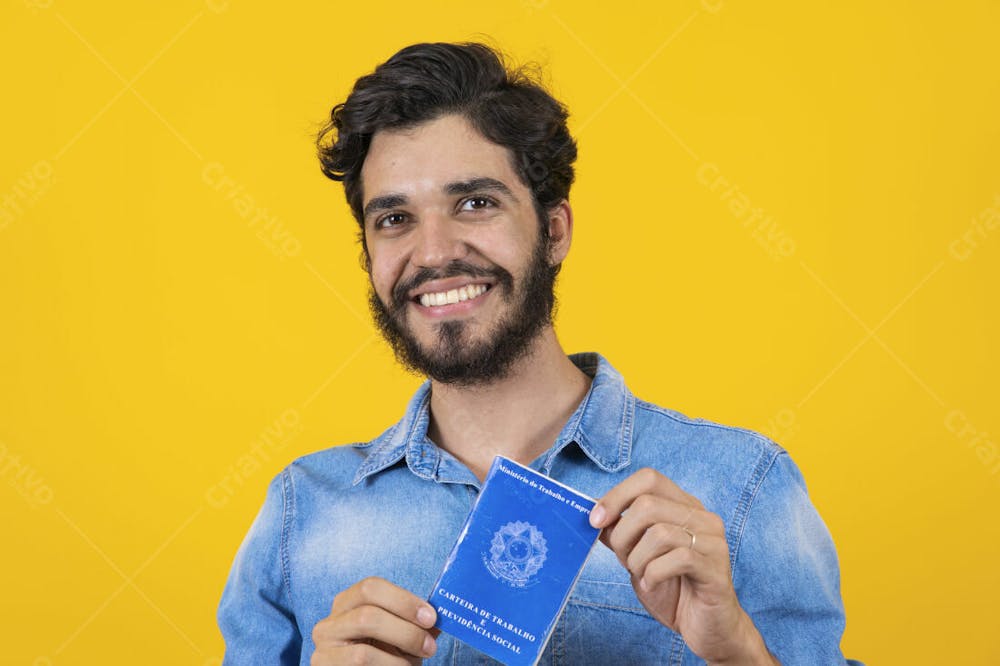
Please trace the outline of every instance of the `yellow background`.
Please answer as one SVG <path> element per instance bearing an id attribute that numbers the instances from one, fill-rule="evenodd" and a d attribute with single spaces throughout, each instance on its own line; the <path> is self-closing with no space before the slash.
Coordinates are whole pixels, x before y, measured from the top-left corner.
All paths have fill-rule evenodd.
<path id="1" fill-rule="evenodd" d="M 760 430 L 780 440 L 798 462 L 839 548 L 848 621 L 844 651 L 871 664 L 1000 663 L 997 633 L 1000 468 L 997 406 L 1000 165 L 1000 2 L 675 2 L 630 4 L 534 0 L 486 3 L 259 3 L 253 2 L 87 3 L 6 0 L 1 9 L 3 156 L 0 166 L 0 484 L 4 542 L 0 554 L 3 664 L 214 664 L 224 651 L 213 615 L 230 563 L 273 475 L 298 454 L 371 437 L 398 418 L 417 380 L 400 372 L 368 322 L 354 227 L 339 187 L 320 176 L 311 143 L 314 131 L 356 78 L 409 42 L 490 37 L 519 60 L 538 59 L 570 111 L 579 146 L 575 245 L 561 277 L 559 331 L 567 350 L 601 350 L 640 396 L 687 413 Z"/>

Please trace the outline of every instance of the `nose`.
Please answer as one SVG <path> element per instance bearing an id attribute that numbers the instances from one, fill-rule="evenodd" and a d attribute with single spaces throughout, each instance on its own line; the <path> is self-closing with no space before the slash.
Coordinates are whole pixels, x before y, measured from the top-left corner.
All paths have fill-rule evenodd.
<path id="1" fill-rule="evenodd" d="M 418 224 L 413 238 L 415 243 L 411 255 L 411 261 L 417 268 L 438 268 L 446 265 L 453 260 L 461 258 L 465 255 L 467 248 L 460 234 L 459 225 L 446 216 L 438 214 L 428 214 L 423 217 Z"/>

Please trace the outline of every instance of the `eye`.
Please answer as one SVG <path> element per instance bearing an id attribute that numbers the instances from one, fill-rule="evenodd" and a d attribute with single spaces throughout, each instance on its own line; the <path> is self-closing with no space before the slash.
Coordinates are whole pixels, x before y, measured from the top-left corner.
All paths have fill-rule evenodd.
<path id="1" fill-rule="evenodd" d="M 492 198 L 484 196 L 473 196 L 465 199 L 460 203 L 459 210 L 462 211 L 470 211 L 485 210 L 496 206 L 497 204 Z"/>
<path id="2" fill-rule="evenodd" d="M 391 229 L 400 225 L 406 221 L 406 215 L 398 212 L 394 212 L 383 215 L 377 219 L 374 224 L 375 229 Z"/>

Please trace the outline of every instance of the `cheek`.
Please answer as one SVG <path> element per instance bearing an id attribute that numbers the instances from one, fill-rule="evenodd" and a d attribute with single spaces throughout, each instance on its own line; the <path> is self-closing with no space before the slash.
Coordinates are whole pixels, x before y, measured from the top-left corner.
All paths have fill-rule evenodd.
<path id="1" fill-rule="evenodd" d="M 537 241 L 537 233 L 532 233 L 533 229 L 516 229 L 513 234 L 510 229 L 498 229 L 496 233 L 479 239 L 474 245 L 480 254 L 492 262 L 505 268 L 515 274 L 521 271 L 530 261 Z"/>
<path id="2" fill-rule="evenodd" d="M 380 255 L 369 255 L 370 261 L 370 265 L 369 278 L 377 294 L 381 297 L 384 302 L 388 302 L 388 297 L 398 277 L 398 271 L 394 269 L 392 263 L 387 261 L 385 257 Z"/>
<path id="3" fill-rule="evenodd" d="M 528 269 L 533 259 L 535 248 L 534 243 L 534 239 L 524 239 L 524 242 L 519 243 L 516 247 L 512 247 L 509 252 L 505 253 L 503 257 L 499 259 L 499 263 L 513 274 L 516 278 L 523 275 Z"/>

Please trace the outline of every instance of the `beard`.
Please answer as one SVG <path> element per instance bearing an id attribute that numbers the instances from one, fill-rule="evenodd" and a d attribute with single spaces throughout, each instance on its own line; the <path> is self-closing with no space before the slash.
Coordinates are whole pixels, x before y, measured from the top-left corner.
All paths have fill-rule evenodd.
<path id="1" fill-rule="evenodd" d="M 531 344 L 552 320 L 556 302 L 554 287 L 559 267 L 548 264 L 547 239 L 539 238 L 520 284 L 516 285 L 511 273 L 499 266 L 480 267 L 456 259 L 441 269 L 423 268 L 404 282 L 393 287 L 390 304 L 385 304 L 370 285 L 369 304 L 376 325 L 393 350 L 398 362 L 410 371 L 430 377 L 439 382 L 460 385 L 482 385 L 505 377 L 515 363 L 529 353 Z M 408 293 L 430 280 L 466 276 L 473 278 L 492 278 L 494 282 L 489 291 L 499 291 L 493 296 L 508 304 L 507 313 L 479 340 L 467 340 L 470 323 L 459 319 L 437 323 L 434 342 L 422 346 L 407 321 Z"/>

